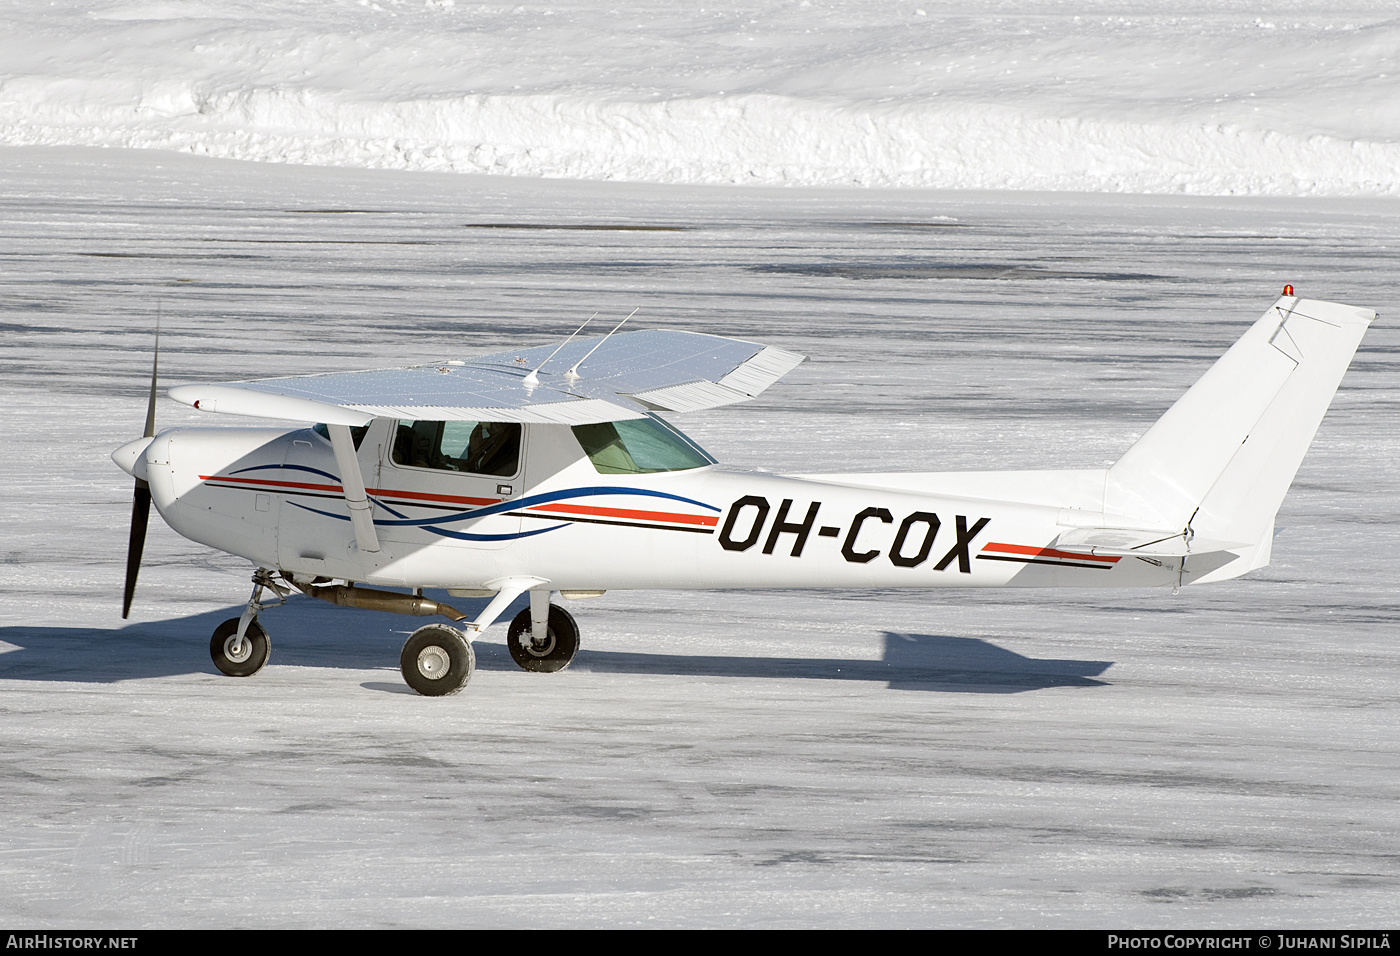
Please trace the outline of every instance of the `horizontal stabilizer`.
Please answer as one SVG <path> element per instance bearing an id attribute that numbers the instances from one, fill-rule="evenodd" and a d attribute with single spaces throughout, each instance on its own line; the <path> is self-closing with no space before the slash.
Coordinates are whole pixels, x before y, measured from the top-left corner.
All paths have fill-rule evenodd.
<path id="1" fill-rule="evenodd" d="M 1109 556 L 1140 556 L 1160 558 L 1184 557 L 1224 552 L 1237 552 L 1250 546 L 1246 543 L 1211 540 L 1184 533 L 1165 533 L 1159 530 L 1106 528 L 1078 528 L 1062 533 L 1049 547 L 1068 552 Z"/>

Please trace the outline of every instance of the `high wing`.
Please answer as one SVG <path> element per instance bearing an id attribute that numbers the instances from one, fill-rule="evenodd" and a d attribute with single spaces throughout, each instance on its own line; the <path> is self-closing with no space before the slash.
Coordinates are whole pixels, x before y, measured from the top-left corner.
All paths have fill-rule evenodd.
<path id="1" fill-rule="evenodd" d="M 219 384 L 178 386 L 168 390 L 169 397 L 202 410 L 359 427 L 376 417 L 418 420 L 460 420 L 552 423 L 573 425 L 642 418 L 652 411 L 692 411 L 739 403 L 758 395 L 806 358 L 796 353 L 730 338 L 681 331 L 649 330 L 571 340 L 561 348 L 543 346 L 434 365 Z"/>

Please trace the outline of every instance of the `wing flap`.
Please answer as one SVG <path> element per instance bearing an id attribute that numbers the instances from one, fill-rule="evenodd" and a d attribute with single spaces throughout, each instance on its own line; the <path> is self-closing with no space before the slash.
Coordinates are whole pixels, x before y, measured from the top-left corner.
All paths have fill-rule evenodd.
<path id="1" fill-rule="evenodd" d="M 709 409 L 747 400 L 750 396 L 715 382 L 700 381 L 651 390 L 630 396 L 652 409 L 679 412 Z"/>
<path id="2" fill-rule="evenodd" d="M 435 405 L 353 406 L 368 413 L 370 417 L 382 417 L 406 420 L 457 421 L 480 421 L 559 424 L 574 425 L 644 418 L 646 410 L 637 406 L 626 407 L 620 404 L 599 399 L 587 399 L 578 401 L 537 404 L 526 407 L 513 407 L 501 405 L 484 406 Z"/>

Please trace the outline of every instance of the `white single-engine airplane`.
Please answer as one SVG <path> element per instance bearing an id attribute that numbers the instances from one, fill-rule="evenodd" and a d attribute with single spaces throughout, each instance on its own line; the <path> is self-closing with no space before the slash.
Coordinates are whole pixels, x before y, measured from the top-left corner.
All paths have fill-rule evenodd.
<path id="1" fill-rule="evenodd" d="M 636 331 L 428 366 L 172 388 L 168 396 L 201 410 L 316 423 L 300 428 L 174 428 L 154 434 L 156 379 L 154 364 L 145 436 L 120 447 L 112 459 L 137 480 L 123 611 L 129 613 L 151 500 L 167 523 L 185 537 L 254 561 L 253 590 L 244 612 L 215 629 L 212 660 L 228 676 L 252 676 L 269 659 L 270 642 L 257 617 L 265 590 L 283 600 L 294 590 L 341 605 L 450 619 L 462 628 L 432 623 L 412 633 L 400 654 L 404 678 L 419 693 L 436 697 L 461 690 L 475 668 L 471 641 L 523 593 L 530 601 L 508 628 L 509 653 L 527 671 L 559 671 L 580 647 L 577 624 L 550 594 L 576 599 L 628 588 L 1176 587 L 1231 578 L 1268 564 L 1276 512 L 1374 312 L 1293 296 L 1291 287 L 1124 456 L 1108 469 L 963 473 L 779 475 L 726 468 L 656 414 L 715 408 L 755 397 L 804 360 L 795 353 L 727 338 L 676 331 Z M 425 587 L 492 600 L 475 619 L 421 595 Z"/>

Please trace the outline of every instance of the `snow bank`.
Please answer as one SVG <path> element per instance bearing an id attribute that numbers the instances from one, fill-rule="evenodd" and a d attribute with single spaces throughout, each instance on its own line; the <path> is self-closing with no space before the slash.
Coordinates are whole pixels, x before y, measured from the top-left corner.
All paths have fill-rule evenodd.
<path id="1" fill-rule="evenodd" d="M 1056 2 L 979 3 L 925 10 L 899 4 L 802 0 L 657 14 L 644 4 L 566 3 L 543 6 L 314 0 L 292 6 L 255 0 L 223 4 L 97 3 L 73 13 L 22 0 L 0 17 L 0 143 L 79 144 L 168 149 L 247 160 L 641 181 L 1247 194 L 1396 195 L 1400 187 L 1400 70 L 1400 24 L 1388 3 L 1360 2 L 1340 11 L 1317 0 L 1281 5 L 1270 15 L 1224 0 L 1181 11 L 1166 0 L 1114 3 L 1111 13 L 1067 13 Z"/>

